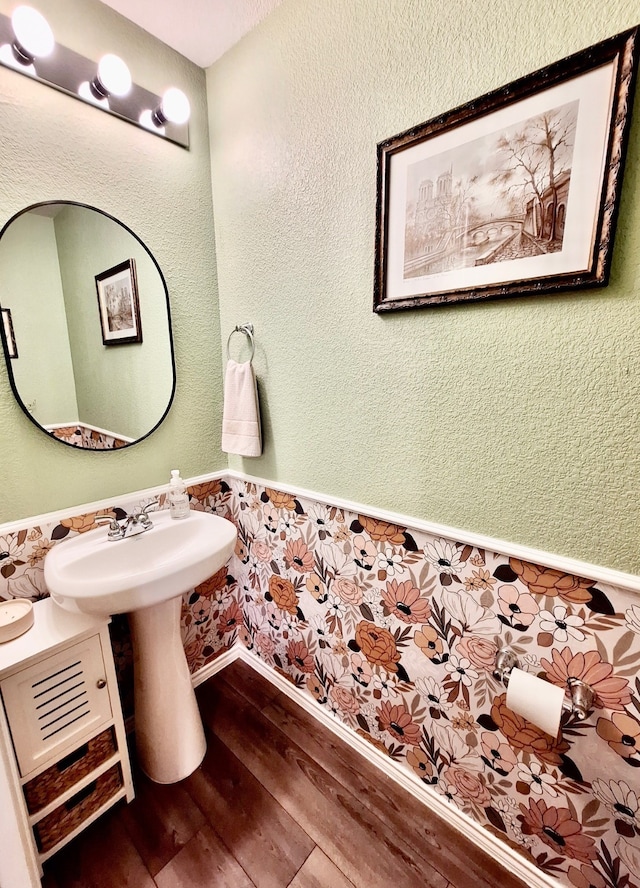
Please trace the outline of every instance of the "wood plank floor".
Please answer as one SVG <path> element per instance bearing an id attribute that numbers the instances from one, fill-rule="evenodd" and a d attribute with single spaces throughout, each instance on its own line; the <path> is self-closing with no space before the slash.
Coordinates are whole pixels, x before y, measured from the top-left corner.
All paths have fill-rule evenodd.
<path id="1" fill-rule="evenodd" d="M 522 883 L 441 820 L 245 664 L 238 661 L 200 687 L 197 694 L 207 733 L 208 751 L 202 766 L 186 780 L 171 786 L 156 785 L 137 772 L 135 800 L 130 806 L 120 803 L 45 864 L 44 888 L 367 888 L 525 888 Z"/>

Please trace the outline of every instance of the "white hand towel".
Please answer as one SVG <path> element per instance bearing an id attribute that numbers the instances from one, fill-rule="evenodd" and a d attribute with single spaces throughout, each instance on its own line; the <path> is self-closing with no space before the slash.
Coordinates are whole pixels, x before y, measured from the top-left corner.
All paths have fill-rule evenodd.
<path id="1" fill-rule="evenodd" d="M 222 432 L 222 450 L 227 453 L 251 457 L 261 456 L 262 448 L 259 407 L 256 381 L 251 362 L 239 363 L 229 358 L 226 367 L 224 389 L 224 402 Z"/>

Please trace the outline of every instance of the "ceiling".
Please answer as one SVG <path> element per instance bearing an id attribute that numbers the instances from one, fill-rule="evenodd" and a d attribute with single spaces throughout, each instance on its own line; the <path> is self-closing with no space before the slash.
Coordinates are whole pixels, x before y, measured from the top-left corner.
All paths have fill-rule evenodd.
<path id="1" fill-rule="evenodd" d="M 178 0 L 101 0 L 107 5 L 203 68 L 209 67 L 280 4 L 281 0 Z"/>

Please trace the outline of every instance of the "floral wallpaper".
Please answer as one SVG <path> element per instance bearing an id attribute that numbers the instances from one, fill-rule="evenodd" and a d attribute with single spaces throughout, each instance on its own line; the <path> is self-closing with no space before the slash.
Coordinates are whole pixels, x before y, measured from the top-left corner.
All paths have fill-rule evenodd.
<path id="1" fill-rule="evenodd" d="M 80 423 L 70 426 L 46 427 L 51 435 L 72 446 L 95 450 L 116 449 L 125 446 L 129 442 L 125 439 L 100 431 Z"/>
<path id="2" fill-rule="evenodd" d="M 234 479 L 231 514 L 240 534 L 231 573 L 237 578 L 244 619 L 241 641 L 368 741 L 413 772 L 429 786 L 528 856 L 539 868 L 573 888 L 637 888 L 640 883 L 640 655 L 640 602 L 632 593 L 429 534 Z M 495 653 L 503 645 L 516 652 L 523 668 L 562 687 L 570 675 L 586 680 L 596 692 L 594 712 L 586 722 L 570 721 L 555 739 L 506 708 L 506 688 L 492 677 Z"/>
<path id="3" fill-rule="evenodd" d="M 191 671 L 197 671 L 238 640 L 363 737 L 569 888 L 640 888 L 640 601 L 631 592 L 478 548 L 240 480 L 196 484 L 190 490 L 192 508 L 214 511 L 232 520 L 239 531 L 236 551 L 228 567 L 184 597 L 182 621 L 185 648 Z M 521 667 L 561 687 L 570 675 L 586 680 L 596 692 L 594 712 L 584 723 L 571 719 L 554 739 L 506 707 L 506 688 L 492 677 L 495 652 L 506 645 L 518 655 Z M 0 598 L 45 596 L 42 563 L 47 551 L 60 540 L 95 526 L 93 514 L 0 536 Z M 125 700 L 131 656 L 125 618 L 114 618 L 112 637 Z M 117 504 L 128 511 L 143 502 Z"/>

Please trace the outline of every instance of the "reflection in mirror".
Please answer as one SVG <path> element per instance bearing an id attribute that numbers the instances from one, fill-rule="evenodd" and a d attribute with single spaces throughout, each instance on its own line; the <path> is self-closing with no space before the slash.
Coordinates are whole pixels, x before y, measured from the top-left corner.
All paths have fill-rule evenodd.
<path id="1" fill-rule="evenodd" d="M 175 371 L 168 295 L 165 280 L 154 257 L 140 239 L 122 223 L 102 211 L 72 202 L 35 204 L 13 217 L 0 232 L 0 306 L 10 311 L 14 341 L 9 342 L 4 325 L 0 326 L 10 382 L 19 404 L 36 425 L 65 444 L 88 449 L 103 450 L 129 446 L 147 436 L 162 422 L 170 406 L 175 388 Z M 18 358 L 9 357 L 16 347 Z"/>

